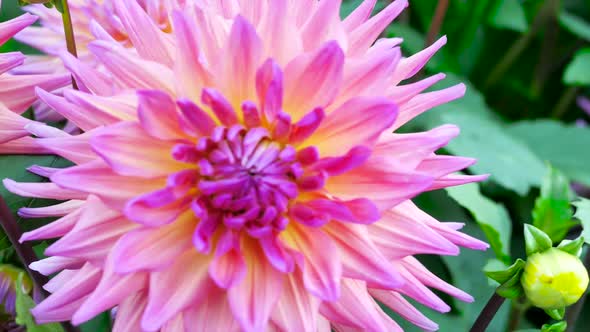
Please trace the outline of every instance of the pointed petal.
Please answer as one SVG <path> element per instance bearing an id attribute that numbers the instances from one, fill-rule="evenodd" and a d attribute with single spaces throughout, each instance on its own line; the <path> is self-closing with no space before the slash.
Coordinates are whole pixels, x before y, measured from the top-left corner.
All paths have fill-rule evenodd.
<path id="1" fill-rule="evenodd" d="M 209 258 L 193 250 L 188 250 L 176 258 L 174 264 L 163 270 L 150 273 L 150 287 L 148 300 L 148 304 L 143 315 L 142 322 L 142 328 L 148 331 L 156 331 L 169 320 L 181 312 L 190 305 L 195 305 L 207 296 L 212 282 L 208 275 Z"/>

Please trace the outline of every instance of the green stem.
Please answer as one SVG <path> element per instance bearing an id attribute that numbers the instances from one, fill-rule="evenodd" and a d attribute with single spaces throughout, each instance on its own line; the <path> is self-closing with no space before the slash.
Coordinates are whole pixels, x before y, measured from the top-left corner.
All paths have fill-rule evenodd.
<path id="1" fill-rule="evenodd" d="M 553 6 L 549 9 L 551 14 L 545 25 L 545 37 L 543 40 L 540 56 L 535 70 L 535 74 L 532 82 L 531 89 L 533 95 L 538 96 L 540 95 L 547 81 L 547 77 L 551 74 L 552 66 L 555 59 L 555 48 L 558 38 L 558 21 L 557 17 L 559 8 L 559 1 L 554 0 L 549 3 Z"/>
<path id="2" fill-rule="evenodd" d="M 545 3 L 536 16 L 529 30 L 514 43 L 500 62 L 491 70 L 490 74 L 484 84 L 484 91 L 498 82 L 519 57 L 522 53 L 529 45 L 540 30 L 540 29 L 544 27 L 547 20 L 554 16 L 552 9 L 556 7 L 555 3 L 559 3 L 560 0 L 550 0 Z"/>
<path id="3" fill-rule="evenodd" d="M 555 119 L 560 119 L 567 111 L 570 106 L 574 101 L 579 91 L 580 87 L 569 87 L 563 94 L 559 100 L 551 116 Z"/>
<path id="4" fill-rule="evenodd" d="M 63 9 L 62 18 L 67 47 L 68 52 L 77 58 L 77 52 L 75 39 L 73 27 L 69 6 L 67 0 L 60 0 Z M 72 75 L 72 85 L 74 89 L 78 90 L 78 87 Z"/>

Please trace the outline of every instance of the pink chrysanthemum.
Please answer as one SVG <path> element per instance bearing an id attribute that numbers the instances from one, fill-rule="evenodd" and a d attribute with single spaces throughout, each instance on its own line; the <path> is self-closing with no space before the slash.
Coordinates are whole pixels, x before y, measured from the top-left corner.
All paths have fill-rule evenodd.
<path id="1" fill-rule="evenodd" d="M 17 115 L 27 110 L 30 105 L 36 100 L 35 88 L 39 87 L 51 91 L 68 83 L 70 79 L 69 75 L 13 75 L 6 72 L 14 69 L 23 64 L 25 56 L 19 52 L 0 53 L 0 153 L 19 153 L 31 151 L 34 145 L 28 133 L 23 127 L 29 121 Z M 18 32 L 35 22 L 37 18 L 29 14 L 26 14 L 5 22 L 0 23 L 0 45 L 4 44 Z M 44 150 L 38 147 L 37 151 Z"/>
<path id="2" fill-rule="evenodd" d="M 426 331 L 438 328 L 406 300 L 406 296 L 443 313 L 451 309 L 428 288 L 436 288 L 467 302 L 473 298 L 434 276 L 412 256 L 419 254 L 458 255 L 460 246 L 483 250 L 488 246 L 459 232 L 461 224 L 437 222 L 409 200 L 422 192 L 479 180 L 485 177 L 452 174 L 474 163 L 470 158 L 435 155 L 435 151 L 459 133 L 457 127 L 446 125 L 424 133 L 394 134 L 395 130 L 424 111 L 464 95 L 464 85 L 427 93 L 422 92 L 445 76 L 440 74 L 411 84 L 398 85 L 419 71 L 445 40 L 407 59 L 401 56 L 399 39 L 377 39 L 384 28 L 407 6 L 407 0 L 398 0 L 369 19 L 376 0 L 366 0 L 344 21 L 339 16 L 340 1 L 290 0 L 225 1 L 211 0 L 187 4 L 182 11 L 172 11 L 170 33 L 162 31 L 136 1 L 117 1 L 113 6 L 135 49 L 127 49 L 104 33 L 87 46 L 101 69 L 66 55 L 62 57 L 83 91 L 64 91 L 64 98 L 39 90 L 39 97 L 86 132 L 75 137 L 38 123 L 25 125 L 43 147 L 77 164 L 67 169 L 32 167 L 31 171 L 50 178 L 52 182 L 39 184 L 3 181 L 8 190 L 24 196 L 67 200 L 53 207 L 20 209 L 24 217 L 61 216 L 57 221 L 24 235 L 22 240 L 61 238 L 45 251 L 50 257 L 31 266 L 44 274 L 58 273 L 45 288 L 53 294 L 32 311 L 39 322 L 71 320 L 78 325 L 105 310 L 118 306 L 115 331 L 331 331 L 401 331 L 400 327 L 380 309 L 375 298 Z"/>

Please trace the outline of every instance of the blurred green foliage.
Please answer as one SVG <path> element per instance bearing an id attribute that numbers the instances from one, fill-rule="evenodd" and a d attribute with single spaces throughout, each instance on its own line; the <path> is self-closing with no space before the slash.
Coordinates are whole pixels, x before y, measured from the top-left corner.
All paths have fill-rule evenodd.
<path id="1" fill-rule="evenodd" d="M 449 314 L 439 314 L 417 306 L 440 325 L 440 331 L 467 331 L 495 289 L 495 285 L 483 274 L 484 266 L 506 268 L 514 259 L 525 256 L 523 223 L 532 223 L 552 235 L 554 242 L 568 235 L 576 219 L 581 220 L 586 241 L 590 240 L 590 204 L 588 200 L 578 200 L 571 209 L 572 194 L 569 189 L 569 179 L 590 187 L 590 129 L 573 124 L 579 119 L 590 120 L 575 103 L 576 96 L 590 96 L 590 0 L 449 0 L 448 9 L 436 37 L 447 35 L 449 43 L 427 64 L 422 76 L 446 72 L 448 78 L 436 89 L 463 82 L 469 87 L 464 98 L 423 115 L 402 129 L 409 131 L 429 129 L 444 123 L 453 123 L 461 126 L 462 134 L 447 147 L 444 152 L 477 158 L 479 162 L 468 170 L 475 174 L 492 174 L 487 182 L 422 195 L 415 200 L 423 209 L 443 221 L 467 221 L 466 233 L 487 240 L 493 249 L 483 253 L 465 249 L 459 257 L 419 257 L 434 272 L 475 296 L 475 302 L 469 305 L 441 295 L 453 306 Z M 402 48 L 407 56 L 424 49 L 439 0 L 410 0 L 410 7 L 388 29 L 383 37 L 404 37 Z M 43 179 L 23 171 L 30 164 L 54 166 L 62 161 L 51 157 L 26 157 L 12 156 L 0 158 L 3 175 L 19 181 L 39 181 Z M 541 311 L 530 310 L 518 326 L 529 331 L 537 331 L 551 319 Z M 487 331 L 500 332 L 506 331 L 510 307 L 505 304 Z M 82 328 L 86 331 L 109 331 L 109 314 L 105 313 Z M 16 0 L 5 1 L 0 12 L 1 21 L 14 17 L 20 12 Z M 7 197 L 13 211 L 18 207 L 45 203 L 10 196 L 0 185 L 0 194 Z M 0 237 L 0 262 L 16 262 L 5 238 Z M 578 322 L 576 332 L 586 331 L 590 323 L 590 304 L 586 304 Z M 0 48 L 2 52 L 18 50 L 30 54 L 36 51 L 11 40 Z M 342 17 L 353 10 L 362 0 L 343 0 Z M 410 324 L 397 319 L 407 332 L 420 331 Z M 380 0 L 376 10 L 385 6 L 388 1 Z M 544 331 L 563 329 L 546 325 Z M 38 225 L 26 220 L 27 228 Z"/>

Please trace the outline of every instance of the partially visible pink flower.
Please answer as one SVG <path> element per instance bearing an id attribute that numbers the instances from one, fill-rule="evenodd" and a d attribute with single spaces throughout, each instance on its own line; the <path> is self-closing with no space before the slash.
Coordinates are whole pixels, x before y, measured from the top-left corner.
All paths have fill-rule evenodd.
<path id="1" fill-rule="evenodd" d="M 56 75 L 52 74 L 28 75 L 12 75 L 7 72 L 23 64 L 25 56 L 19 52 L 0 53 L 0 153 L 15 153 L 48 151 L 38 147 L 31 149 L 36 145 L 29 136 L 23 126 L 27 123 L 27 119 L 23 119 L 16 115 L 25 112 L 37 98 L 34 88 L 41 88 L 51 91 L 68 83 L 71 78 L 66 74 Z M 0 23 L 0 44 L 3 44 L 18 32 L 35 22 L 36 18 L 28 13 L 21 16 L 5 22 Z"/>
<path id="2" fill-rule="evenodd" d="M 485 179 L 454 173 L 474 163 L 474 159 L 434 154 L 460 132 L 456 126 L 446 125 L 422 133 L 398 134 L 393 132 L 419 114 L 464 95 L 464 85 L 426 93 L 422 92 L 445 77 L 441 74 L 414 83 L 399 85 L 418 72 L 445 42 L 444 38 L 414 56 L 402 58 L 399 39 L 375 39 L 407 5 L 407 0 L 398 0 L 371 18 L 375 0 L 366 0 L 345 21 L 339 18 L 340 1 L 291 0 L 261 1 L 240 0 L 232 1 L 205 0 L 171 13 L 171 34 L 165 34 L 135 1 L 119 1 L 112 4 L 133 40 L 135 51 L 104 35 L 87 46 L 100 66 L 61 55 L 83 91 L 66 90 L 62 97 L 38 89 L 39 97 L 85 132 L 75 137 L 34 122 L 25 126 L 39 144 L 77 165 L 64 169 L 34 167 L 29 170 L 52 180 L 48 183 L 19 183 L 6 179 L 4 186 L 18 195 L 66 200 L 57 206 L 20 209 L 19 214 L 29 217 L 59 216 L 57 221 L 23 235 L 22 241 L 60 238 L 45 251 L 49 257 L 30 266 L 44 274 L 58 273 L 45 288 L 53 294 L 32 311 L 40 323 L 70 319 L 77 325 L 112 307 L 119 306 L 114 331 L 331 331 L 398 331 L 402 330 L 377 304 L 376 299 L 422 329 L 433 331 L 439 327 L 409 303 L 407 297 L 442 313 L 451 310 L 430 288 L 438 289 L 467 302 L 473 298 L 438 278 L 412 257 L 419 254 L 458 255 L 460 246 L 476 249 L 487 249 L 487 244 L 460 233 L 461 223 L 440 223 L 414 205 L 410 199 L 423 192 Z"/>
<path id="3" fill-rule="evenodd" d="M 68 0 L 75 37 L 78 56 L 83 61 L 90 64 L 96 63 L 87 47 L 90 42 L 105 35 L 124 46 L 133 47 L 129 34 L 137 33 L 137 31 L 127 31 L 123 22 L 126 18 L 118 16 L 114 8 L 114 0 Z M 27 64 L 18 70 L 18 72 L 39 73 L 61 71 L 65 70 L 58 55 L 67 51 L 61 14 L 54 8 L 48 8 L 41 4 L 32 4 L 24 7 L 25 10 L 39 17 L 40 26 L 32 26 L 17 34 L 15 38 L 21 42 L 36 48 L 47 55 L 29 57 Z M 161 30 L 166 31 L 171 30 L 167 14 L 174 8 L 179 8 L 178 0 L 139 0 L 138 2 L 148 15 Z"/>

